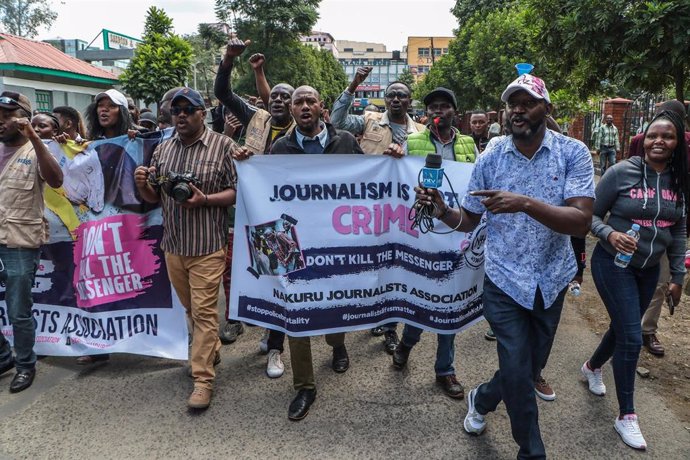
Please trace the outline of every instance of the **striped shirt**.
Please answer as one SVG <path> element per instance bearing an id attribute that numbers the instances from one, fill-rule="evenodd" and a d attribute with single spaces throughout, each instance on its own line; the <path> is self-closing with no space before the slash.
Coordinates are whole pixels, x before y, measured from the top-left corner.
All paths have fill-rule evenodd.
<path id="1" fill-rule="evenodd" d="M 181 174 L 191 172 L 201 183 L 198 187 L 203 193 L 208 195 L 224 191 L 229 188 L 235 188 L 237 179 L 231 155 L 237 145 L 228 137 L 204 127 L 204 132 L 200 138 L 189 146 L 183 145 L 177 133 L 167 141 L 159 144 L 153 154 L 151 165 L 155 167 L 158 177 L 167 176 L 172 172 Z M 181 256 L 200 256 L 212 253 L 226 246 L 229 228 L 229 209 L 225 207 L 202 207 L 186 209 L 161 190 L 160 197 L 162 206 L 164 231 L 161 246 L 164 251 Z"/>

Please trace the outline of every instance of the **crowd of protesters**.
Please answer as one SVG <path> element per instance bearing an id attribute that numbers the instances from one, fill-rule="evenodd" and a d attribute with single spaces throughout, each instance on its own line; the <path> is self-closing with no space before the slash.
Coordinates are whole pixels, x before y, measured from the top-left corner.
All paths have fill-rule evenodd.
<path id="1" fill-rule="evenodd" d="M 396 159 L 438 153 L 444 160 L 475 164 L 461 209 L 450 209 L 435 190 L 416 187 L 416 199 L 435 208 L 435 218 L 460 231 L 471 232 L 486 215 L 487 231 L 483 310 L 490 327 L 485 338 L 498 341 L 498 369 L 490 379 L 468 392 L 464 430 L 479 436 L 487 426 L 486 416 L 504 401 L 521 458 L 542 458 L 546 455 L 540 432 L 535 395 L 552 402 L 557 396 L 542 375 L 554 341 L 566 293 L 579 291 L 585 265 L 584 236 L 590 231 L 598 240 L 591 260 L 593 280 L 612 321 L 599 346 L 580 369 L 591 393 L 605 395 L 601 369 L 610 358 L 620 409 L 613 425 L 625 443 L 637 449 L 646 449 L 634 405 L 635 368 L 643 344 L 655 355 L 665 352 L 655 333 L 662 302 L 679 303 L 685 271 L 688 153 L 685 106 L 675 101 L 663 104 L 644 132 L 633 140 L 629 160 L 616 162 L 621 139 L 610 115 L 606 117 L 594 149 L 600 154 L 602 177 L 595 189 L 592 155 L 586 145 L 559 132 L 546 83 L 527 72 L 508 84 L 500 99 L 506 104 L 501 125 L 482 110 L 470 111 L 468 136 L 455 128 L 461 109 L 452 90 L 438 87 L 423 97 L 424 117 L 410 116 L 411 89 L 398 80 L 385 87 L 385 110 L 369 105 L 361 115 L 351 114 L 355 91 L 372 69 L 363 66 L 328 111 L 315 88 L 282 82 L 270 87 L 264 74 L 265 56 L 255 53 L 248 60 L 255 74 L 258 97 L 241 97 L 232 90 L 233 66 L 248 44 L 233 37 L 218 68 L 214 91 L 219 103 L 212 110 L 210 129 L 207 125 L 207 103 L 197 91 L 187 87 L 171 88 L 159 102 L 157 115 L 113 88 L 97 95 L 83 116 L 71 106 L 33 113 L 26 95 L 5 91 L 0 96 L 0 217 L 0 278 L 6 285 L 5 301 L 14 332 L 14 355 L 7 340 L 0 335 L 0 374 L 16 368 L 9 390 L 16 393 L 30 387 L 36 375 L 31 292 L 42 244 L 47 242 L 43 218 L 43 186 L 59 187 L 64 177 L 42 140 L 77 143 L 168 130 L 171 136 L 157 147 L 149 164 L 131 167 L 138 192 L 145 202 L 162 207 L 164 231 L 161 244 L 170 280 L 188 316 L 191 336 L 190 369 L 194 387 L 186 404 L 193 409 L 206 409 L 211 403 L 221 343 L 234 343 L 245 329 L 240 321 L 229 319 L 221 327 L 216 308 L 221 285 L 229 298 L 233 239 L 232 223 L 238 177 L 233 163 L 264 154 L 347 154 L 388 155 Z M 289 420 L 304 419 L 318 396 L 309 337 L 288 337 L 295 395 L 288 407 Z M 423 330 L 406 324 L 399 337 L 396 323 L 385 323 L 371 330 L 372 335 L 384 337 L 382 347 L 396 369 L 405 369 Z M 455 334 L 438 334 L 434 376 L 440 389 L 452 399 L 466 398 L 455 368 Z M 188 200 L 178 203 L 156 185 L 154 178 L 179 169 L 190 170 L 199 180 Z M 273 379 L 283 376 L 284 332 L 267 329 L 258 347 L 267 355 L 266 374 Z M 324 336 L 332 351 L 332 370 L 345 373 L 350 365 L 344 332 Z M 107 354 L 78 357 L 79 365 L 109 360 Z M 615 262 L 620 253 L 633 255 L 626 267 Z M 634 223 L 640 225 L 639 239 L 626 234 Z M 112 158 L 100 157 L 106 175 Z M 650 303 L 654 311 L 644 316 Z"/>

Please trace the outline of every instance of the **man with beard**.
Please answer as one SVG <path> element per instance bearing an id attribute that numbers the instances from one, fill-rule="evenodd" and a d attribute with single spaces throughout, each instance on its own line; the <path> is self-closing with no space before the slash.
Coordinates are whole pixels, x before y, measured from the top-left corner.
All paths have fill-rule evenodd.
<path id="1" fill-rule="evenodd" d="M 350 132 L 336 130 L 333 126 L 321 120 L 323 107 L 319 93 L 313 87 L 302 86 L 294 90 L 291 103 L 291 111 L 297 125 L 290 134 L 281 138 L 273 146 L 270 153 L 291 154 L 327 154 L 331 153 L 346 154 L 350 153 L 359 154 L 364 153 Z M 290 356 L 293 372 L 293 384 L 298 393 L 289 406 L 288 419 L 293 420 L 300 420 L 306 417 L 317 393 L 315 383 L 310 341 L 310 337 L 289 337 Z M 338 373 L 345 373 L 349 367 L 349 358 L 344 340 L 345 333 L 325 334 L 326 343 L 333 348 L 331 368 Z M 252 153 L 248 151 L 237 151 L 233 157 L 237 161 L 245 160 Z"/>
<path id="2" fill-rule="evenodd" d="M 470 391 L 467 398 L 468 410 L 463 426 L 469 434 L 481 435 L 486 426 L 485 415 L 504 402 L 510 419 L 513 438 L 519 446 L 518 458 L 545 458 L 546 454 L 539 429 L 534 384 L 554 336 L 559 321 L 566 289 L 577 271 L 568 235 L 585 236 L 591 225 L 594 193 L 593 168 L 590 152 L 582 142 L 546 129 L 545 118 L 553 109 L 543 80 L 525 73 L 509 85 L 500 97 L 506 104 L 507 120 L 511 134 L 500 139 L 477 160 L 461 209 L 450 209 L 436 190 L 416 188 L 420 205 L 437 205 L 435 215 L 450 227 L 464 232 L 473 231 L 486 211 L 485 277 L 483 295 L 484 315 L 495 333 L 498 343 L 499 368 L 491 380 Z"/>
<path id="3" fill-rule="evenodd" d="M 385 90 L 385 105 L 386 109 L 382 114 L 378 110 L 372 111 L 367 107 L 363 115 L 348 114 L 358 86 L 362 84 L 372 70 L 372 67 L 359 67 L 349 86 L 334 103 L 330 117 L 331 122 L 334 127 L 348 131 L 359 138 L 359 142 L 362 149 L 366 154 L 387 154 L 395 156 L 402 156 L 401 147 L 407 139 L 409 134 L 416 133 L 424 130 L 424 125 L 415 123 L 407 113 L 412 99 L 410 89 L 405 83 L 397 81 L 390 83 Z M 384 335 L 384 350 L 390 354 L 394 352 L 399 342 L 396 330 L 397 323 L 392 322 L 373 328 L 371 332 L 376 336 Z"/>
<path id="4" fill-rule="evenodd" d="M 8 340 L 0 333 L 0 375 L 16 367 L 16 373 L 10 384 L 10 393 L 20 392 L 32 385 L 35 375 L 36 355 L 33 349 L 35 341 L 35 324 L 32 312 L 32 289 L 39 262 L 41 245 L 47 243 L 48 229 L 44 215 L 44 183 L 56 189 L 62 185 L 63 175 L 60 167 L 30 124 L 31 106 L 27 97 L 18 93 L 6 91 L 0 94 L 0 223 L 0 280 L 5 288 L 4 299 L 14 338 L 14 358 Z"/>

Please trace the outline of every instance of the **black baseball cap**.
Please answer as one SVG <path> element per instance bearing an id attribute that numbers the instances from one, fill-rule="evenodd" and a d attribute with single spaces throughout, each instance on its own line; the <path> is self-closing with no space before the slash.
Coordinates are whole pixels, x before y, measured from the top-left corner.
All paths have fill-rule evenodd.
<path id="1" fill-rule="evenodd" d="M 201 107 L 205 108 L 205 103 L 203 98 L 200 93 L 190 88 L 185 87 L 177 92 L 174 96 L 171 101 L 171 105 L 174 105 L 176 100 L 183 98 L 190 102 L 193 105 L 197 107 Z"/>
<path id="2" fill-rule="evenodd" d="M 437 87 L 429 93 L 424 97 L 423 102 L 427 107 L 433 99 L 439 97 L 443 98 L 450 102 L 455 110 L 457 110 L 457 104 L 456 97 L 454 92 L 446 88 L 441 87 Z"/>

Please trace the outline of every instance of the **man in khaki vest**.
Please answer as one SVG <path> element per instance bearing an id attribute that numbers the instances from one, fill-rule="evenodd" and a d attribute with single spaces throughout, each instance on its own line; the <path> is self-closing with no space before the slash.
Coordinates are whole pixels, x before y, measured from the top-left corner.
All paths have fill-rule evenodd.
<path id="1" fill-rule="evenodd" d="M 7 311 L 0 310 L 12 325 L 15 354 L 13 358 L 9 341 L 0 333 L 0 375 L 15 367 L 16 373 L 10 384 L 10 392 L 19 392 L 32 385 L 35 375 L 36 355 L 33 350 L 35 339 L 35 325 L 32 313 L 32 289 L 40 257 L 40 246 L 47 242 L 48 230 L 43 214 L 44 208 L 43 189 L 45 183 L 54 188 L 62 186 L 63 175 L 59 166 L 30 124 L 31 106 L 27 97 L 18 93 L 6 91 L 0 94 L 0 280 L 5 286 L 4 298 Z"/>
<path id="2" fill-rule="evenodd" d="M 225 55 L 219 66 L 214 86 L 214 94 L 228 110 L 234 114 L 242 125 L 246 128 L 245 147 L 255 154 L 263 154 L 269 152 L 274 142 L 291 131 L 294 127 L 294 121 L 290 112 L 291 98 L 295 88 L 285 83 L 281 83 L 273 87 L 270 91 L 268 103 L 268 111 L 252 106 L 232 91 L 231 82 L 231 75 L 235 58 L 242 54 L 250 42 L 234 38 L 228 42 Z M 257 68 L 257 75 L 263 75 L 262 69 Z M 255 59 L 261 55 L 254 55 L 250 60 Z M 254 68 L 254 62 L 250 62 Z"/>
<path id="3" fill-rule="evenodd" d="M 330 115 L 331 123 L 338 129 L 346 130 L 357 136 L 363 136 L 360 145 L 366 154 L 382 154 L 390 148 L 394 148 L 393 144 L 400 146 L 405 142 L 408 134 L 424 131 L 425 126 L 414 122 L 407 113 L 411 100 L 411 90 L 405 83 L 397 81 L 389 84 L 384 92 L 386 110 L 382 113 L 368 111 L 361 115 L 347 114 L 354 99 L 357 88 L 367 78 L 373 67 L 360 67 L 348 87 L 335 102 Z"/>
<path id="4" fill-rule="evenodd" d="M 406 141 L 408 134 L 424 131 L 425 126 L 414 122 L 407 113 L 411 100 L 411 90 L 405 83 L 396 81 L 389 84 L 384 93 L 386 110 L 382 113 L 367 110 L 363 115 L 348 114 L 358 86 L 363 83 L 371 71 L 373 67 L 359 67 L 354 78 L 348 87 L 334 103 L 330 116 L 330 120 L 334 127 L 351 132 L 360 139 L 360 146 L 366 154 L 386 154 L 396 157 L 402 156 L 402 146 Z M 372 334 L 376 336 L 384 335 L 384 350 L 391 355 L 395 350 L 399 342 L 396 330 L 396 323 L 392 322 L 372 329 Z"/>
<path id="5" fill-rule="evenodd" d="M 293 131 L 295 123 L 291 113 L 291 101 L 294 88 L 286 83 L 279 83 L 270 90 L 263 71 L 264 56 L 260 54 L 253 55 L 248 59 L 255 73 L 257 88 L 261 99 L 268 104 L 268 111 L 251 105 L 232 91 L 231 76 L 235 58 L 240 56 L 251 42 L 232 37 L 228 42 L 225 55 L 219 66 L 214 86 L 215 95 L 246 129 L 244 146 L 252 154 L 267 154 L 275 142 Z M 275 330 L 269 330 L 260 343 L 260 352 L 268 354 L 266 374 L 271 378 L 281 377 L 285 371 L 281 357 L 284 347 L 285 333 Z M 236 327 L 239 332 L 241 324 Z"/>

